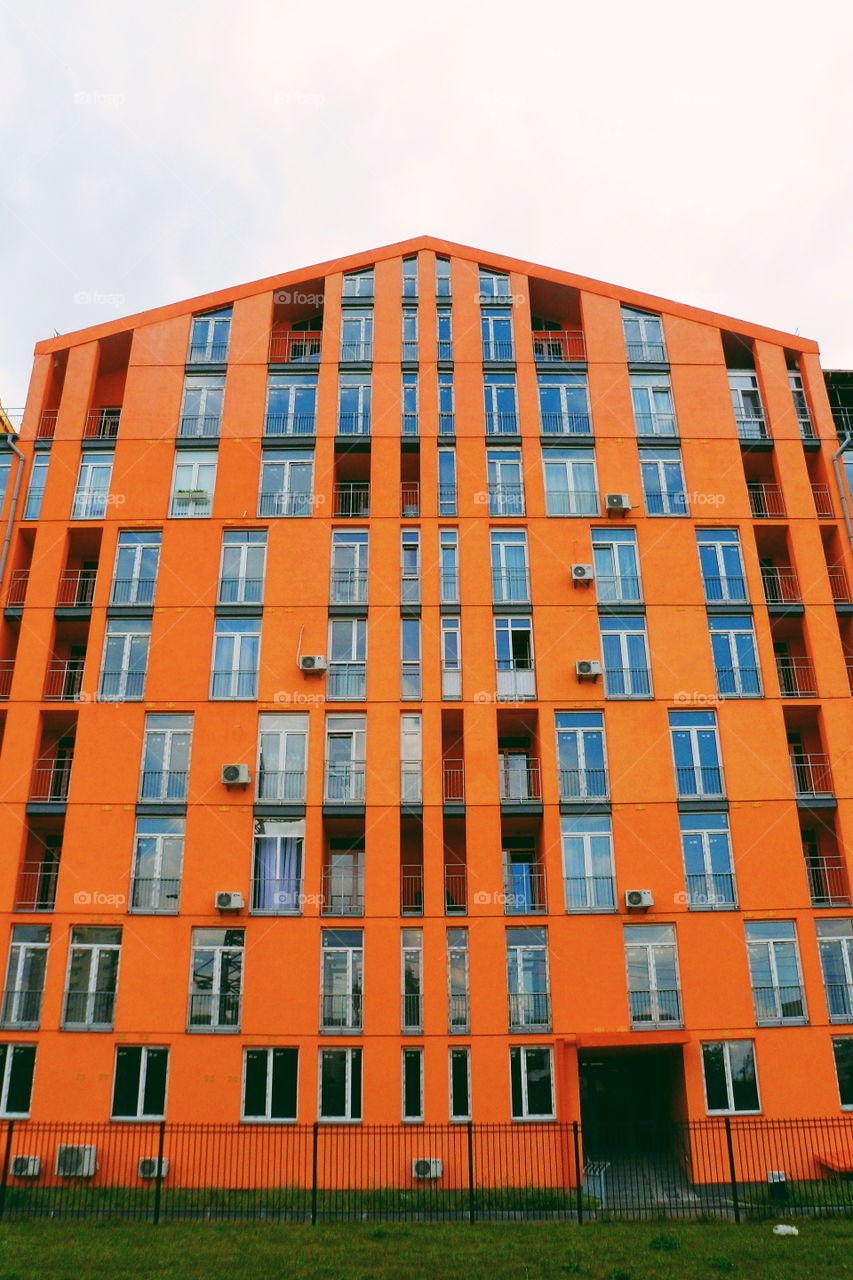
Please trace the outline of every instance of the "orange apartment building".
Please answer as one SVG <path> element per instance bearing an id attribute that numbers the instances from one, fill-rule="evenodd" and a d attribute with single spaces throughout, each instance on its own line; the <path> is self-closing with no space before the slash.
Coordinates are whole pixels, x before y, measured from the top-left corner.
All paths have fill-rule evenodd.
<path id="1" fill-rule="evenodd" d="M 2 732 L 2 1116 L 54 1121 L 405 1122 L 581 1120 L 586 1128 L 711 1115 L 835 1116 L 853 1108 L 853 927 L 847 851 L 853 841 L 850 677 L 853 666 L 853 557 L 834 457 L 839 445 L 815 342 L 548 268 L 423 237 L 40 342 L 20 435 L 3 437 Z"/>

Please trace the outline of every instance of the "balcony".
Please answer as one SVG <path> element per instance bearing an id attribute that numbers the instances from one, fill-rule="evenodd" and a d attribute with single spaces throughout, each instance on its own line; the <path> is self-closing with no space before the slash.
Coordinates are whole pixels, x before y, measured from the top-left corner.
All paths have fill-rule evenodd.
<path id="1" fill-rule="evenodd" d="M 551 1021 L 550 995 L 546 992 L 527 992 L 523 993 L 510 993 L 508 998 L 509 1008 L 509 1032 L 516 1033 L 550 1031 Z"/>
<path id="2" fill-rule="evenodd" d="M 349 340 L 343 339 L 340 344 L 339 363 L 368 363 L 372 361 L 373 344 L 371 340 L 367 341 L 361 340 Z"/>
<path id="3" fill-rule="evenodd" d="M 182 415 L 180 419 L 178 436 L 182 439 L 214 439 L 219 437 L 221 424 L 221 414 L 188 415 Z"/>
<path id="4" fill-rule="evenodd" d="M 505 435 L 518 435 L 518 417 L 516 411 L 504 412 L 489 410 L 486 414 L 486 432 L 488 436 Z"/>
<path id="5" fill-rule="evenodd" d="M 776 655 L 776 665 L 781 697 L 789 698 L 810 697 L 817 697 L 816 676 L 810 660 L 804 657 L 784 657 Z"/>
<path id="6" fill-rule="evenodd" d="M 599 501 L 598 494 L 592 490 L 546 489 L 546 507 L 548 516 L 597 516 L 599 512 Z"/>
<path id="7" fill-rule="evenodd" d="M 522 485 L 508 484 L 491 484 L 488 491 L 490 514 L 494 516 L 524 516 L 524 490 Z"/>
<path id="8" fill-rule="evenodd" d="M 614 911 L 616 907 L 615 884 L 612 875 L 601 876 L 565 877 L 564 882 L 566 912 Z"/>
<path id="9" fill-rule="evenodd" d="M 368 570 L 362 569 L 332 567 L 330 581 L 330 604 L 363 605 L 367 603 L 368 580 Z"/>
<path id="10" fill-rule="evenodd" d="M 369 437 L 371 428 L 370 414 L 365 412 L 358 413 L 346 412 L 340 412 L 338 418 L 337 435 L 342 436 Z"/>
<path id="11" fill-rule="evenodd" d="M 542 331 L 536 330 L 532 335 L 534 358 L 537 364 L 585 363 L 587 358 L 583 331 L 578 330 L 552 330 Z"/>
<path id="12" fill-rule="evenodd" d="M 606 800 L 609 796 L 609 783 L 606 768 L 581 767 L 583 768 L 559 769 L 559 796 L 562 801 L 587 800 Z"/>
<path id="13" fill-rule="evenodd" d="M 159 770 L 142 770 L 140 781 L 139 801 L 151 803 L 185 802 L 187 798 L 188 774 L 186 770 L 159 769 Z"/>
<path id="14" fill-rule="evenodd" d="M 64 1029 L 112 1029 L 116 995 L 115 991 L 82 991 L 68 990 L 65 994 L 62 1024 Z"/>
<path id="15" fill-rule="evenodd" d="M 63 570 L 59 580 L 56 604 L 58 608 L 91 609 L 94 595 L 97 570 L 92 569 Z"/>
<path id="16" fill-rule="evenodd" d="M 131 885 L 129 910 L 133 913 L 144 914 L 173 915 L 178 913 L 181 883 L 180 879 L 150 878 L 141 878 L 134 876 Z"/>
<path id="17" fill-rule="evenodd" d="M 6 988 L 3 994 L 2 1011 L 0 1011 L 0 1026 L 6 1029 L 28 1029 L 35 1030 L 39 1027 L 43 993 L 43 988 Z"/>
<path id="18" fill-rule="evenodd" d="M 307 363 L 316 363 L 320 360 L 322 343 L 320 331 L 289 332 L 271 332 L 268 359 L 269 364 Z"/>
<path id="19" fill-rule="evenodd" d="M 322 994 L 320 998 L 321 1005 L 320 1014 L 320 1031 L 344 1033 L 360 1032 L 362 1028 L 362 997 L 360 992 L 350 994 Z"/>
<path id="20" fill-rule="evenodd" d="M 419 994 L 406 993 L 401 996 L 401 1028 L 402 1034 L 410 1034 L 421 1035 L 423 1028 L 423 997 Z"/>
<path id="21" fill-rule="evenodd" d="M 79 700 L 82 689 L 84 659 L 72 659 L 70 660 L 53 660 L 48 665 L 43 693 L 43 700 L 74 701 Z"/>
<path id="22" fill-rule="evenodd" d="M 61 853 L 59 849 L 45 851 L 43 859 L 24 861 L 20 866 L 14 902 L 15 911 L 48 912 L 54 911 Z"/>
<path id="23" fill-rule="evenodd" d="M 844 859 L 837 850 L 825 855 L 804 847 L 805 862 L 810 894 L 811 906 L 818 908 L 850 906 L 849 883 Z"/>
<path id="24" fill-rule="evenodd" d="M 749 499 L 752 518 L 778 518 L 786 516 L 786 509 L 781 488 L 776 483 L 748 483 L 747 488 Z"/>
<path id="25" fill-rule="evenodd" d="M 492 569 L 492 580 L 493 602 L 497 604 L 519 603 L 524 604 L 529 603 L 530 597 L 529 577 L 526 568 L 517 569 Z"/>
<path id="26" fill-rule="evenodd" d="M 812 753 L 804 754 L 793 752 L 790 757 L 795 792 L 798 799 L 827 799 L 834 798 L 834 787 L 828 754 L 820 753 Z"/>
<path id="27" fill-rule="evenodd" d="M 36 803 L 63 805 L 67 803 L 72 763 L 72 758 L 70 754 L 64 757 L 41 757 L 35 762 L 30 783 L 29 800 Z"/>
<path id="28" fill-rule="evenodd" d="M 409 865 L 403 864 L 401 868 L 401 915 L 422 915 L 424 910 L 424 874 L 422 865 Z"/>
<path id="29" fill-rule="evenodd" d="M 365 796 L 365 762 L 327 762 L 325 776 L 325 804 L 364 804 Z"/>
<path id="30" fill-rule="evenodd" d="M 58 414 L 56 410 L 41 412 L 36 429 L 36 440 L 53 440 L 55 436 L 56 425 Z"/>
<path id="31" fill-rule="evenodd" d="M 7 700 L 10 695 L 11 686 L 15 664 L 14 660 L 2 660 L 0 663 L 0 700 Z"/>
<path id="32" fill-rule="evenodd" d="M 450 993 L 448 997 L 448 1034 L 470 1034 L 470 997 L 466 994 L 458 994 Z"/>
<path id="33" fill-rule="evenodd" d="M 828 485 L 822 484 L 812 484 L 811 488 L 816 514 L 820 518 L 834 518 L 834 511 L 831 491 Z"/>
<path id="34" fill-rule="evenodd" d="M 769 435 L 764 415 L 760 413 L 755 414 L 739 413 L 736 416 L 737 432 L 739 440 L 743 442 L 752 442 L 768 440 Z"/>
<path id="35" fill-rule="evenodd" d="M 766 604 L 770 612 L 785 612 L 788 606 L 802 606 L 802 597 L 796 570 L 791 566 L 761 566 L 762 582 Z"/>
<path id="36" fill-rule="evenodd" d="M 729 873 L 686 875 L 687 905 L 694 910 L 732 909 L 736 907 L 735 883 L 733 875 Z"/>
<path id="37" fill-rule="evenodd" d="M 271 770 L 264 767 L 259 767 L 257 779 L 257 801 L 266 804 L 304 804 L 306 795 L 306 775 L 304 770 Z"/>
<path id="38" fill-rule="evenodd" d="M 85 422 L 83 435 L 84 439 L 113 440 L 117 437 L 120 422 L 121 408 L 100 408 L 88 411 Z"/>
<path id="39" fill-rule="evenodd" d="M 482 359 L 484 363 L 512 363 L 514 359 L 514 345 L 512 340 L 484 339 L 482 343 Z"/>
<path id="40" fill-rule="evenodd" d="M 755 1020 L 758 1025 L 779 1023 L 788 1021 L 805 1022 L 805 1007 L 801 985 L 764 986 L 753 987 L 753 993 Z"/>
<path id="41" fill-rule="evenodd" d="M 657 989 L 629 991 L 630 1020 L 632 1029 L 643 1029 L 659 1027 L 669 1028 L 682 1026 L 681 998 L 679 989 Z"/>
<path id="42" fill-rule="evenodd" d="M 313 498 L 310 493 L 285 491 L 283 492 L 260 492 L 258 503 L 258 517 L 308 517 L 312 514 Z"/>
<path id="43" fill-rule="evenodd" d="M 446 864 L 444 870 L 444 883 L 445 915 L 466 915 L 468 909 L 467 886 L 467 869 L 464 864 Z"/>
<path id="44" fill-rule="evenodd" d="M 363 878 L 360 867 L 356 866 L 353 870 L 348 872 L 336 867 L 324 867 L 322 874 L 322 890 L 321 913 L 326 916 L 362 916 L 364 907 L 363 886 Z"/>
<path id="45" fill-rule="evenodd" d="M 444 804 L 464 804 L 465 800 L 464 760 L 448 758 L 442 761 L 442 791 Z"/>
<path id="46" fill-rule="evenodd" d="M 365 482 L 348 482 L 336 484 L 334 488 L 334 513 L 335 517 L 365 518 L 369 515 L 370 507 L 370 484 Z"/>
<path id="47" fill-rule="evenodd" d="M 519 754 L 503 757 L 499 762 L 499 780 L 500 800 L 502 805 L 525 804 L 532 802 L 542 802 L 540 763 L 537 759 Z"/>
<path id="48" fill-rule="evenodd" d="M 557 413 L 541 411 L 540 416 L 540 430 L 543 435 L 554 436 L 591 436 L 592 432 L 591 418 L 588 413 L 579 414 Z"/>
<path id="49" fill-rule="evenodd" d="M 420 485 L 416 482 L 402 482 L 401 487 L 401 513 L 404 518 L 418 517 L 420 513 Z"/>
<path id="50" fill-rule="evenodd" d="M 328 669 L 326 695 L 328 700 L 355 701 L 364 701 L 366 694 L 366 664 L 362 662 L 347 663 L 343 662 L 330 662 Z"/>
<path id="51" fill-rule="evenodd" d="M 677 423 L 674 413 L 660 412 L 638 413 L 635 410 L 635 429 L 638 437 L 650 437 L 671 438 L 677 436 Z"/>
<path id="52" fill-rule="evenodd" d="M 722 770 L 719 766 L 691 765 L 676 767 L 676 777 L 678 799 L 724 798 Z"/>
<path id="53" fill-rule="evenodd" d="M 11 575 L 9 583 L 5 605 L 6 608 L 21 608 L 24 603 L 29 577 L 29 570 L 14 570 Z"/>
<path id="54" fill-rule="evenodd" d="M 514 861 L 505 863 L 503 871 L 503 888 L 504 914 L 511 915 L 544 914 L 547 910 L 546 871 L 544 867 L 531 862 Z"/>
<path id="55" fill-rule="evenodd" d="M 301 915 L 303 901 L 301 867 L 295 866 L 290 874 L 279 877 L 273 876 L 260 868 L 256 859 L 251 886 L 251 910 L 253 914 L 282 915 Z"/>
<path id="56" fill-rule="evenodd" d="M 853 604 L 853 599 L 845 570 L 840 566 L 832 566 L 828 568 L 828 572 L 833 602 L 837 605 L 848 605 Z"/>

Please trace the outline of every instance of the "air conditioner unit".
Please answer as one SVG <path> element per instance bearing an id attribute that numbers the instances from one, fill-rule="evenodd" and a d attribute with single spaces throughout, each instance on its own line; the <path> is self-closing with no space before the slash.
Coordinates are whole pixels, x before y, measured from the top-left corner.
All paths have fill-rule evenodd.
<path id="1" fill-rule="evenodd" d="M 579 680 L 597 680 L 602 674 L 602 666 L 599 660 L 576 660 L 575 667 L 576 674 Z"/>
<path id="2" fill-rule="evenodd" d="M 224 785 L 229 786 L 241 785 L 244 786 L 249 784 L 251 780 L 251 773 L 248 765 L 244 764 L 224 764 L 221 769 L 221 780 Z"/>
<path id="3" fill-rule="evenodd" d="M 14 1155 L 10 1164 L 10 1173 L 17 1178 L 36 1178 L 40 1176 L 41 1170 L 41 1157 L 37 1155 Z"/>
<path id="4" fill-rule="evenodd" d="M 571 567 L 571 574 L 573 581 L 583 584 L 591 583 L 594 579 L 594 568 L 592 564 L 574 563 Z"/>
<path id="5" fill-rule="evenodd" d="M 609 493 L 605 495 L 605 507 L 608 512 L 624 513 L 630 511 L 632 507 L 629 494 L 620 493 Z"/>
<path id="6" fill-rule="evenodd" d="M 86 1178 L 94 1176 L 97 1170 L 96 1158 L 97 1146 L 89 1144 L 84 1145 L 61 1145 L 57 1147 L 55 1171 L 57 1176 Z"/>
<path id="7" fill-rule="evenodd" d="M 439 1158 L 415 1158 L 412 1163 L 412 1177 L 419 1179 L 435 1179 L 441 1177 L 443 1172 L 443 1161 Z"/>
<path id="8" fill-rule="evenodd" d="M 242 910 L 245 904 L 242 892 L 226 891 L 220 891 L 215 894 L 215 906 L 218 911 L 235 911 Z"/>
<path id="9" fill-rule="evenodd" d="M 652 906 L 654 901 L 652 891 L 645 889 L 640 890 L 628 890 L 625 894 L 625 905 L 628 910 L 647 910 Z"/>
<path id="10" fill-rule="evenodd" d="M 327 663 L 324 655 L 306 655 L 301 656 L 299 660 L 300 669 L 305 672 L 312 672 L 319 673 L 327 670 Z"/>
<path id="11" fill-rule="evenodd" d="M 165 1178 L 168 1173 L 169 1167 L 169 1162 L 168 1158 L 148 1157 L 139 1158 L 138 1167 L 138 1175 L 140 1179 L 157 1179 L 159 1167 L 159 1177 Z"/>

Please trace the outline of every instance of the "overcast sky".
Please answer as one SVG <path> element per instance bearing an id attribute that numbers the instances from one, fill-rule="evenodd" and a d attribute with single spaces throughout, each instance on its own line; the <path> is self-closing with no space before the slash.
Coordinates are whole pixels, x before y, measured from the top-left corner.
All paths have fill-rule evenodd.
<path id="1" fill-rule="evenodd" d="M 718 0 L 714 5 L 661 2 L 444 3 L 411 4 L 345 0 L 112 0 L 0 0 L 2 187 L 0 191 L 0 397 L 10 408 L 23 403 L 35 341 L 162 304 L 424 232 L 644 290 L 817 338 L 826 367 L 853 366 L 853 85 L 850 68 L 853 15 L 850 4 Z"/>

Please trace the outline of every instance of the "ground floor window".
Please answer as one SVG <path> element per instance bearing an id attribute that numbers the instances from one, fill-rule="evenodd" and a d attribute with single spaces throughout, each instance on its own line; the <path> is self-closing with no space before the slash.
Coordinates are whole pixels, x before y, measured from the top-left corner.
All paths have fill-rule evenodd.
<path id="1" fill-rule="evenodd" d="M 455 1122 L 471 1120 L 470 1075 L 470 1050 L 466 1047 L 451 1049 L 449 1054 L 450 1120 Z"/>
<path id="2" fill-rule="evenodd" d="M 702 1055 L 707 1109 L 709 1113 L 756 1112 L 760 1111 L 756 1070 L 754 1044 L 748 1040 L 732 1040 L 702 1043 Z"/>
<path id="3" fill-rule="evenodd" d="M 550 1048 L 512 1047 L 510 1053 L 511 1093 L 512 1117 L 517 1120 L 540 1119 L 553 1119 L 555 1114 L 554 1104 L 552 1054 Z"/>
<path id="4" fill-rule="evenodd" d="M 407 1121 L 423 1121 L 423 1050 L 419 1048 L 403 1049 L 402 1060 L 403 1073 L 402 1090 L 402 1118 Z"/>
<path id="5" fill-rule="evenodd" d="M 11 1044 L 0 1044 L 0 1114 L 5 1117 L 25 1117 L 29 1116 L 36 1052 L 35 1045 Z"/>
<path id="6" fill-rule="evenodd" d="M 244 1059 L 243 1120 L 297 1120 L 297 1079 L 298 1049 L 289 1048 L 251 1048 L 246 1050 Z"/>
<path id="7" fill-rule="evenodd" d="M 362 1115 L 361 1099 L 362 1091 L 362 1052 L 360 1048 L 320 1050 L 320 1081 L 319 1116 L 321 1120 L 353 1121 L 360 1120 Z"/>
<path id="8" fill-rule="evenodd" d="M 853 1037 L 842 1037 L 834 1039 L 833 1046 L 835 1065 L 840 1098 L 842 1107 L 853 1109 Z"/>
<path id="9" fill-rule="evenodd" d="M 112 1109 L 113 1119 L 160 1119 L 164 1117 L 168 1058 L 168 1049 L 143 1046 L 117 1046 L 116 1054 Z"/>

